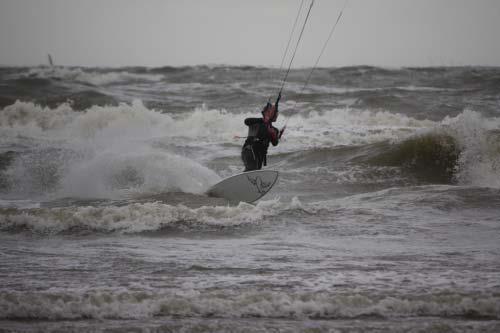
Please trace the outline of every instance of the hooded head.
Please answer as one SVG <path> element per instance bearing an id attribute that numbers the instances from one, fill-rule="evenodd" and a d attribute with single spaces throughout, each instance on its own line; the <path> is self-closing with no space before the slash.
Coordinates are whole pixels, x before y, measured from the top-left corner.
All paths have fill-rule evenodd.
<path id="1" fill-rule="evenodd" d="M 277 119 L 278 115 L 278 111 L 277 107 L 272 105 L 271 103 L 267 103 L 267 105 L 263 108 L 262 113 L 262 117 L 263 115 L 264 122 L 275 122 Z"/>

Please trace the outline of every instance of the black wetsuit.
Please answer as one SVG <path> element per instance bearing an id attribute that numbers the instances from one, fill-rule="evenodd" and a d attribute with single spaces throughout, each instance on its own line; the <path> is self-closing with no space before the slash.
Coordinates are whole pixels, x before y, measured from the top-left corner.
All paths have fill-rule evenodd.
<path id="1" fill-rule="evenodd" d="M 275 147 L 278 143 L 278 134 L 279 132 L 276 128 L 269 124 L 264 123 L 263 118 L 248 118 L 243 122 L 249 127 L 248 136 L 242 148 L 241 156 L 245 166 L 245 171 L 259 170 L 260 169 L 267 164 L 266 158 L 269 145 L 271 142 Z"/>

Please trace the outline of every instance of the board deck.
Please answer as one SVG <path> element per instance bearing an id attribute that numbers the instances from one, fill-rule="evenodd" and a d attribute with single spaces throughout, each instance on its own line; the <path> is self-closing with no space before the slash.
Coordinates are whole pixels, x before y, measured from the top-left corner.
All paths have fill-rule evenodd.
<path id="1" fill-rule="evenodd" d="M 207 192 L 208 195 L 216 197 L 221 197 L 233 201 L 241 201 L 251 203 L 259 199 L 263 196 L 273 187 L 277 180 L 279 175 L 278 171 L 270 170 L 256 170 L 234 175 L 225 179 L 211 187 Z"/>

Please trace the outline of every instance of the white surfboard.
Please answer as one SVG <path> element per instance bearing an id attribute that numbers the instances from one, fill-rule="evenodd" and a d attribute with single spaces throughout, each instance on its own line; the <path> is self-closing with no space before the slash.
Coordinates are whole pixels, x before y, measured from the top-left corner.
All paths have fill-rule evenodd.
<path id="1" fill-rule="evenodd" d="M 241 173 L 227 178 L 211 187 L 207 192 L 208 195 L 212 196 L 225 198 L 231 201 L 241 201 L 251 203 L 259 199 L 267 193 L 275 184 L 278 178 L 278 172 L 273 170 L 258 170 Z"/>

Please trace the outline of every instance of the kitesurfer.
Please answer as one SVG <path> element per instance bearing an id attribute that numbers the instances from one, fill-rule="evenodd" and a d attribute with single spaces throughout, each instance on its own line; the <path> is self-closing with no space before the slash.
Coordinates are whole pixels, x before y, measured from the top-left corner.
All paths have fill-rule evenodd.
<path id="1" fill-rule="evenodd" d="M 279 140 L 284 133 L 285 127 L 283 127 L 280 131 L 271 124 L 276 121 L 278 116 L 278 105 L 281 95 L 280 93 L 274 105 L 268 102 L 262 111 L 262 118 L 246 118 L 244 122 L 249 128 L 247 137 L 242 149 L 241 156 L 245 166 L 244 172 L 261 169 L 262 165 L 267 166 L 267 151 L 270 143 L 274 146 L 278 145 Z"/>

